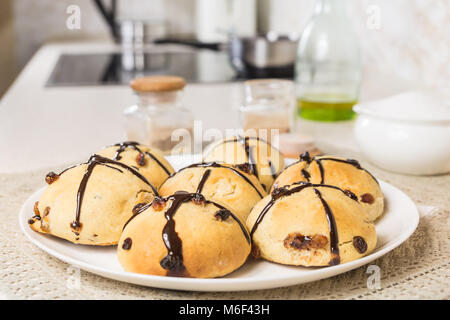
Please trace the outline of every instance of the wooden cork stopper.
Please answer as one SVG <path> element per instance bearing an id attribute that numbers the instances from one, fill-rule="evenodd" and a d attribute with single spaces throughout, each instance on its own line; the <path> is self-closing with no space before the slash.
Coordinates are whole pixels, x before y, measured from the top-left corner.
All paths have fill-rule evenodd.
<path id="1" fill-rule="evenodd" d="M 185 80 L 181 77 L 173 76 L 150 76 L 148 77 L 134 78 L 130 83 L 130 86 L 134 91 L 139 92 L 158 92 L 173 91 L 180 90 L 184 88 L 186 84 Z"/>

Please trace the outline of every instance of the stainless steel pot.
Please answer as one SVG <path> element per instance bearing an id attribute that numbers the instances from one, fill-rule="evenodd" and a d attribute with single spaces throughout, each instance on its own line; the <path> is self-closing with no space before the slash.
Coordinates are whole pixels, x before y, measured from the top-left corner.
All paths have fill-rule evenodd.
<path id="1" fill-rule="evenodd" d="M 237 72 L 237 77 L 252 78 L 279 77 L 284 78 L 289 78 L 293 77 L 299 36 L 297 34 L 285 35 L 280 35 L 274 32 L 270 32 L 250 37 L 240 37 L 234 34 L 229 34 L 229 40 L 225 45 L 221 43 L 205 43 L 180 39 L 168 39 L 163 37 L 166 31 L 164 24 L 150 28 L 150 24 L 140 21 L 116 21 L 116 0 L 111 0 L 111 6 L 109 12 L 100 0 L 94 0 L 99 10 L 102 14 L 110 27 L 113 37 L 126 48 L 131 47 L 134 51 L 137 44 L 145 43 L 158 38 L 154 43 L 175 43 L 182 44 L 198 48 L 214 50 L 223 50 L 227 47 L 231 65 Z"/>
<path id="2" fill-rule="evenodd" d="M 271 32 L 259 35 L 252 37 L 240 37 L 234 34 L 229 34 L 229 40 L 227 44 L 213 43 L 203 43 L 195 41 L 189 41 L 177 39 L 159 39 L 154 43 L 175 43 L 182 44 L 198 48 L 215 50 L 217 51 L 227 49 L 231 65 L 237 72 L 239 77 L 248 78 L 257 78 L 274 77 L 289 78 L 293 77 L 299 37 L 295 34 L 291 35 L 281 35 Z"/>
<path id="3" fill-rule="evenodd" d="M 280 35 L 273 33 L 268 33 L 252 37 L 238 37 L 234 35 L 230 35 L 230 40 L 228 46 L 228 50 L 232 66 L 241 74 L 248 74 L 256 76 L 260 75 L 264 77 L 266 72 L 270 76 L 289 77 L 293 76 L 299 38 L 295 35 L 291 36 L 284 35 Z"/>

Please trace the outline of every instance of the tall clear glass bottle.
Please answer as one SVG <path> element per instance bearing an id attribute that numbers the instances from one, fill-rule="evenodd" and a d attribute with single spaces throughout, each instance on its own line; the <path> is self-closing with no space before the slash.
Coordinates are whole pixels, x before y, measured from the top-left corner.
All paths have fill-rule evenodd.
<path id="1" fill-rule="evenodd" d="M 300 40 L 296 65 L 297 109 L 300 116 L 306 119 L 324 121 L 348 120 L 354 118 L 353 106 L 358 101 L 361 78 L 361 58 L 359 41 L 347 13 L 346 0 L 316 0 L 314 14 L 303 32 Z"/>

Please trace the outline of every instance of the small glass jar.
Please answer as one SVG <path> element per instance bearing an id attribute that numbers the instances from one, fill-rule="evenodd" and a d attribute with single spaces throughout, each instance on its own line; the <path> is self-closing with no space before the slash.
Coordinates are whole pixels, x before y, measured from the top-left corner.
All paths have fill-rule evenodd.
<path id="1" fill-rule="evenodd" d="M 182 100 L 183 89 L 186 83 L 183 78 L 171 76 L 153 76 L 135 79 L 129 84 L 137 95 L 138 99 L 137 104 L 130 106 L 124 110 L 124 123 L 128 140 L 138 142 L 152 147 L 157 148 L 166 154 L 175 153 L 188 153 L 192 152 L 193 144 L 193 116 L 189 110 L 183 107 Z"/>
<path id="2" fill-rule="evenodd" d="M 293 81 L 288 80 L 268 79 L 263 79 L 259 80 L 249 80 L 244 83 L 245 93 L 245 101 L 240 110 L 240 116 L 241 126 L 245 134 L 251 136 L 255 135 L 270 141 L 273 135 L 291 132 L 293 123 L 293 115 L 296 101 Z"/>

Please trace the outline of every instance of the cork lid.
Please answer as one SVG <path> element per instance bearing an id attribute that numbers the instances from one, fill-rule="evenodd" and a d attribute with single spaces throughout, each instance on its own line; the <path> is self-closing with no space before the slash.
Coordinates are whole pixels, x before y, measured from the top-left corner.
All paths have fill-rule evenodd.
<path id="1" fill-rule="evenodd" d="M 150 76 L 148 77 L 134 78 L 130 83 L 130 86 L 134 91 L 139 92 L 160 92 L 180 90 L 183 89 L 186 84 L 185 80 L 181 77 L 173 76 Z"/>

